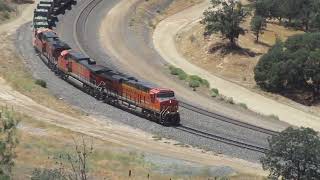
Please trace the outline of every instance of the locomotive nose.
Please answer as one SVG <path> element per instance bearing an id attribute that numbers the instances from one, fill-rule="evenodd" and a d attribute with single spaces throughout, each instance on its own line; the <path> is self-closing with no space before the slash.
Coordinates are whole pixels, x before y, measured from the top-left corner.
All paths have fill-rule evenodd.
<path id="1" fill-rule="evenodd" d="M 162 100 L 161 105 L 166 106 L 173 106 L 178 104 L 178 101 L 174 99 L 170 99 L 168 100 L 163 101 Z"/>

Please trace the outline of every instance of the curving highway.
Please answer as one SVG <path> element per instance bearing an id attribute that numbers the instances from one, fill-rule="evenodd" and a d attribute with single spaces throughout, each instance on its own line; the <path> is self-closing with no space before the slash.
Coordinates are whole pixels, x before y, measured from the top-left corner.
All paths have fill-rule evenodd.
<path id="1" fill-rule="evenodd" d="M 81 0 L 70 10 L 66 10 L 65 14 L 58 17 L 57 29 L 62 39 L 69 43 L 73 48 L 77 48 L 83 51 L 98 62 L 122 71 L 129 72 L 140 77 L 158 84 L 175 89 L 180 98 L 195 102 L 208 102 L 207 106 L 218 110 L 223 109 L 226 114 L 229 112 L 236 117 L 244 117 L 255 119 L 259 117 L 239 110 L 234 110 L 230 107 L 224 107 L 220 104 L 207 99 L 193 92 L 184 86 L 176 82 L 165 74 L 165 69 L 163 66 L 163 62 L 150 43 L 150 31 L 142 28 L 141 34 L 135 32 L 127 26 L 132 8 L 139 2 L 138 0 L 128 1 L 110 0 L 106 1 L 98 0 Z M 91 114 L 104 116 L 119 122 L 165 137 L 175 139 L 183 143 L 188 144 L 228 155 L 253 161 L 257 161 L 262 154 L 252 150 L 216 141 L 170 127 L 164 127 L 111 106 L 97 101 L 69 84 L 61 80 L 48 70 L 38 57 L 33 53 L 33 49 L 31 45 L 31 31 L 30 24 L 26 24 L 19 29 L 16 46 L 31 70 L 36 77 L 40 77 L 48 82 L 48 87 L 51 92 L 61 98 Z M 182 124 L 195 129 L 200 129 L 204 133 L 211 134 L 239 142 L 260 147 L 266 147 L 268 134 L 227 122 L 223 121 L 216 117 L 212 117 L 183 108 L 181 110 Z M 281 129 L 287 125 L 284 124 L 271 127 Z M 121 9 L 121 13 L 117 11 L 117 7 Z M 265 121 L 267 126 L 268 121 Z"/>

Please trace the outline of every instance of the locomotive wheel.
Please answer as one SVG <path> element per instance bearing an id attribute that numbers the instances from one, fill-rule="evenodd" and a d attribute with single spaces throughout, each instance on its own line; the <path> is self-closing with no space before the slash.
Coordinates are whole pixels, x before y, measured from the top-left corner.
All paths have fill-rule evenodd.
<path id="1" fill-rule="evenodd" d="M 159 122 L 161 125 L 165 125 L 166 123 L 165 124 L 165 119 L 164 118 L 160 118 Z"/>
<path id="2" fill-rule="evenodd" d="M 94 97 L 98 100 L 102 99 L 101 98 L 101 94 L 100 91 L 96 90 L 94 94 Z"/>
<path id="3" fill-rule="evenodd" d="M 39 54 L 39 52 L 37 48 L 36 47 L 35 45 L 34 47 L 34 51 L 35 49 L 36 54 Z"/>

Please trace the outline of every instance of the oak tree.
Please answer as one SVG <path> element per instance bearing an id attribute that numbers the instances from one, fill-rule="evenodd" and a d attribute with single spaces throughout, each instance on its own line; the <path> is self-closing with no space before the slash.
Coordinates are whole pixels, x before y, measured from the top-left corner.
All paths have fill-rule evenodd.
<path id="1" fill-rule="evenodd" d="M 261 17 L 263 16 L 255 15 L 251 20 L 251 31 L 253 31 L 253 32 L 256 37 L 256 42 L 260 41 L 259 40 L 260 33 L 261 35 L 265 29 L 267 25 L 265 18 Z"/>
<path id="2" fill-rule="evenodd" d="M 205 30 L 204 35 L 209 36 L 215 33 L 220 32 L 225 38 L 229 39 L 231 46 L 235 46 L 236 44 L 235 40 L 242 34 L 245 34 L 245 30 L 240 25 L 245 19 L 248 13 L 239 1 L 231 0 L 211 0 L 212 6 L 203 13 L 204 17 L 201 21 L 201 24 L 205 25 Z"/>
<path id="3" fill-rule="evenodd" d="M 283 179 L 306 180 L 316 180 L 320 179 L 320 140 L 319 136 L 317 132 L 309 128 L 300 128 L 296 129 L 289 127 L 278 135 L 274 136 L 269 140 L 269 144 L 270 150 L 266 152 L 266 154 L 261 160 L 262 165 L 264 170 L 269 170 L 269 177 L 273 179 Z"/>

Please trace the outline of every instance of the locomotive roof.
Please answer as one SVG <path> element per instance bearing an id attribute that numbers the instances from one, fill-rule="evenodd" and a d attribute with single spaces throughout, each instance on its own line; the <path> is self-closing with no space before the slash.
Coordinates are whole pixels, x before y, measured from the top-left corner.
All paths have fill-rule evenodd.
<path id="1" fill-rule="evenodd" d="M 46 20 L 49 19 L 45 16 L 35 16 L 34 19 L 42 20 Z"/>
<path id="2" fill-rule="evenodd" d="M 71 51 L 70 49 L 69 54 L 73 59 L 78 60 L 89 59 L 89 57 L 78 51 L 72 50 Z"/>
<path id="3" fill-rule="evenodd" d="M 55 40 L 57 41 L 52 41 L 51 43 L 53 47 L 59 49 L 57 48 L 70 49 L 72 48 L 66 43 L 60 40 Z"/>
<path id="4" fill-rule="evenodd" d="M 53 2 L 53 0 L 40 0 L 39 4 L 40 3 L 41 4 L 42 3 Z"/>
<path id="5" fill-rule="evenodd" d="M 92 67 L 91 71 L 92 69 L 92 73 L 93 72 L 97 74 L 103 74 L 103 73 L 112 71 L 112 70 L 108 68 L 101 65 L 95 65 L 95 67 Z"/>
<path id="6" fill-rule="evenodd" d="M 48 12 L 48 9 L 38 8 L 37 8 L 33 11 L 38 12 Z"/>
<path id="7" fill-rule="evenodd" d="M 96 62 L 92 60 L 89 58 L 85 59 L 81 59 L 80 61 L 77 62 L 80 64 L 86 67 L 87 68 L 91 71 L 94 69 L 95 69 L 96 66 L 95 65 Z"/>
<path id="8" fill-rule="evenodd" d="M 34 22 L 34 28 L 48 28 L 49 26 L 48 22 L 42 21 L 38 22 Z"/>
<path id="9" fill-rule="evenodd" d="M 45 7 L 46 8 L 51 7 L 51 4 L 38 4 L 37 7 L 41 9 L 41 7 Z"/>
<path id="10" fill-rule="evenodd" d="M 52 31 L 46 31 L 42 33 L 44 34 L 43 35 L 47 38 L 58 38 L 57 34 Z"/>

